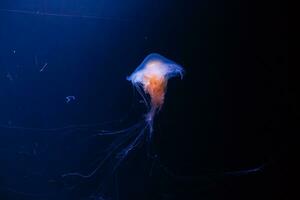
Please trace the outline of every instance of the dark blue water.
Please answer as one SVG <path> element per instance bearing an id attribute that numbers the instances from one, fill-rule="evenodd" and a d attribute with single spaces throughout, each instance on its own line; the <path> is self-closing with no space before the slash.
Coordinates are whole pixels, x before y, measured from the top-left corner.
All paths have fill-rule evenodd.
<path id="1" fill-rule="evenodd" d="M 283 168 L 280 163 L 286 152 L 286 140 L 278 135 L 286 128 L 284 117 L 286 100 L 287 73 L 284 69 L 287 63 L 287 46 L 284 7 L 275 1 L 273 10 L 261 3 L 212 1 L 193 2 L 181 1 L 134 1 L 109 0 L 97 1 L 28 0 L 24 1 L 0 1 L 0 200 L 83 200 L 87 199 L 114 200 L 244 199 L 280 199 L 283 194 L 281 182 Z M 169 81 L 164 106 L 155 118 L 153 137 L 150 142 L 146 140 L 149 129 L 144 119 L 147 110 L 139 94 L 126 79 L 139 65 L 147 55 L 156 52 L 184 66 L 186 73 L 183 80 L 174 78 Z M 140 142 L 128 154 L 124 153 L 138 137 Z"/>

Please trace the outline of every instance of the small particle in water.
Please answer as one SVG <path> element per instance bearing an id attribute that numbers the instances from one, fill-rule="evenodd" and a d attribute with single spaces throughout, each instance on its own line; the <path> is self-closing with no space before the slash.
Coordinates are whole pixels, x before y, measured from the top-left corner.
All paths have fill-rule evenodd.
<path id="1" fill-rule="evenodd" d="M 40 68 L 40 72 L 43 72 L 45 68 L 48 64 L 49 63 L 45 63 L 41 69 Z"/>
<path id="2" fill-rule="evenodd" d="M 16 52 L 16 50 L 12 50 L 13 54 L 17 53 Z"/>
<path id="3" fill-rule="evenodd" d="M 67 103 L 68 103 L 75 100 L 76 99 L 75 96 L 68 96 L 65 98 L 66 102 Z"/>

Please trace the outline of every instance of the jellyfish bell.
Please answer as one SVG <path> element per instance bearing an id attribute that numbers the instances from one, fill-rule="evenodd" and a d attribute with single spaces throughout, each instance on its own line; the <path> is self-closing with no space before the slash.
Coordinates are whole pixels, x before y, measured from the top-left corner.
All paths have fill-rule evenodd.
<path id="1" fill-rule="evenodd" d="M 163 56 L 157 53 L 152 53 L 147 56 L 131 75 L 127 77 L 127 80 L 132 82 L 133 84 L 140 83 L 145 83 L 144 80 L 144 75 L 148 75 L 149 76 L 154 75 L 158 76 L 163 77 L 166 79 L 173 77 L 179 76 L 183 79 L 184 71 L 183 67 L 171 60 L 166 58 Z"/>
<path id="2" fill-rule="evenodd" d="M 181 66 L 173 61 L 166 58 L 156 53 L 150 53 L 136 69 L 127 79 L 129 81 L 135 86 L 139 87 L 140 86 L 143 88 L 144 92 L 150 96 L 150 104 L 151 106 L 149 111 L 146 116 L 147 121 L 152 121 L 156 111 L 160 109 L 164 103 L 164 99 L 166 91 L 168 79 L 174 77 L 179 76 L 183 79 L 184 70 Z"/>

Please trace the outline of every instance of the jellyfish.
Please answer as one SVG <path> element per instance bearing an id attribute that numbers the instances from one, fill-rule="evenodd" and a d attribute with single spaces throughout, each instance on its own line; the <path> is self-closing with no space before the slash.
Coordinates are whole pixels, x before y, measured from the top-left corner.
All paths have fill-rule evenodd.
<path id="1" fill-rule="evenodd" d="M 160 110 L 163 105 L 166 91 L 167 87 L 168 80 L 173 77 L 180 76 L 182 80 L 184 73 L 183 67 L 173 61 L 168 59 L 161 55 L 157 53 L 152 53 L 147 56 L 131 75 L 127 77 L 127 80 L 131 82 L 137 89 L 143 98 L 145 103 L 149 109 L 147 114 L 145 118 L 150 128 L 150 133 L 154 132 L 153 131 L 153 120 L 156 112 Z M 144 93 L 150 96 L 150 102 L 147 101 L 140 89 L 141 88 L 143 89 Z"/>

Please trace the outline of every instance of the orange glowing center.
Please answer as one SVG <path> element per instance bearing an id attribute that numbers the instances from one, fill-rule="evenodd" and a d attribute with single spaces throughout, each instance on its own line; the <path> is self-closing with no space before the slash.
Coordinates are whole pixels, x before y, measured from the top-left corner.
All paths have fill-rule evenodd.
<path id="1" fill-rule="evenodd" d="M 144 85 L 144 88 L 147 93 L 151 96 L 151 102 L 153 106 L 157 107 L 161 107 L 164 101 L 164 97 L 166 88 L 167 82 L 164 77 L 160 77 L 156 75 L 151 75 L 153 76 L 144 76 L 144 79 L 147 84 Z"/>

